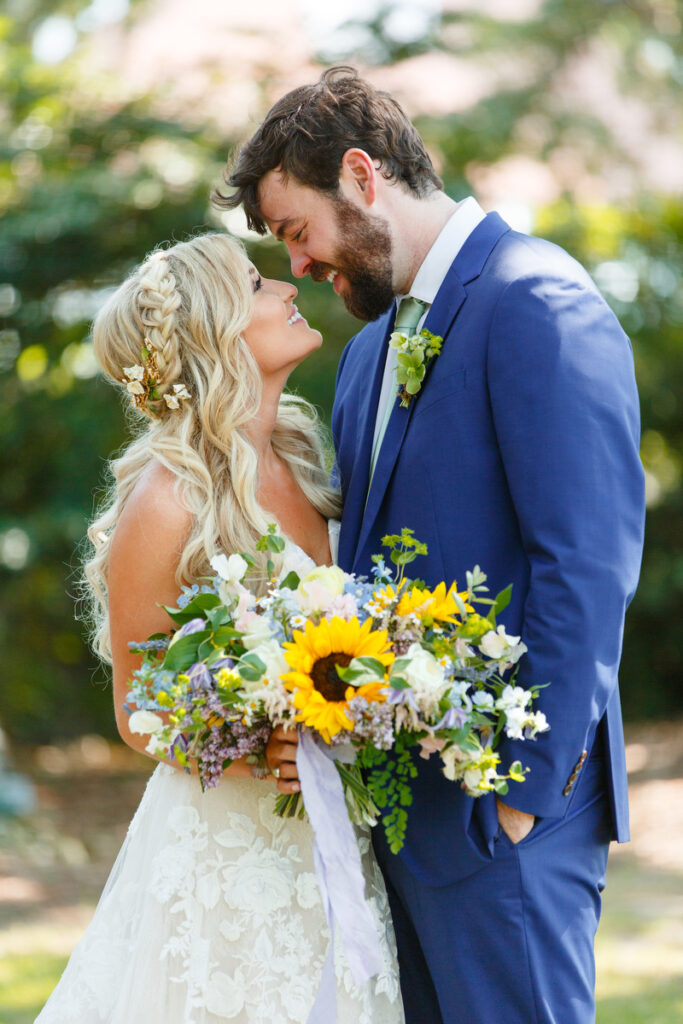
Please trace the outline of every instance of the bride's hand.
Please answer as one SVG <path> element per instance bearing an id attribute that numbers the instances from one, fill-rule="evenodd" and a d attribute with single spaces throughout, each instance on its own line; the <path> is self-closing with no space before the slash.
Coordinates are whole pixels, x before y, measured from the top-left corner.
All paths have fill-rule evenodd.
<path id="1" fill-rule="evenodd" d="M 273 731 L 267 745 L 265 753 L 266 761 L 271 772 L 277 778 L 277 787 L 280 792 L 286 794 L 295 793 L 300 791 L 296 762 L 296 757 L 298 742 L 298 735 L 295 729 L 285 730 L 283 726 L 279 726 Z"/>

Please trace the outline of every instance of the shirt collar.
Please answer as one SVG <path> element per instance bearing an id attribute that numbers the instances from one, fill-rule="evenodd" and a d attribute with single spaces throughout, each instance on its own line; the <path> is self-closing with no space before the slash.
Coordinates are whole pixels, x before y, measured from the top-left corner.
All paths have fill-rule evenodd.
<path id="1" fill-rule="evenodd" d="M 453 261 L 471 233 L 485 217 L 484 211 L 473 197 L 468 197 L 459 203 L 428 252 L 415 277 L 409 294 L 427 303 L 432 304 Z"/>

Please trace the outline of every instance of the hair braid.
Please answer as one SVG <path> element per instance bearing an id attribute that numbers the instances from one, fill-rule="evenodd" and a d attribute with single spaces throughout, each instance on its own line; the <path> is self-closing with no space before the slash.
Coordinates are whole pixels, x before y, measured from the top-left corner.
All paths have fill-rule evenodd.
<path id="1" fill-rule="evenodd" d="M 157 416 L 165 407 L 163 395 L 180 377 L 182 370 L 179 341 L 176 329 L 176 312 L 181 305 L 182 299 L 176 287 L 176 281 L 164 252 L 160 251 L 153 254 L 141 269 L 137 300 L 141 325 L 144 331 L 144 344 L 153 354 L 160 379 L 157 388 L 159 398 L 148 397 L 146 404 L 148 411 Z"/>

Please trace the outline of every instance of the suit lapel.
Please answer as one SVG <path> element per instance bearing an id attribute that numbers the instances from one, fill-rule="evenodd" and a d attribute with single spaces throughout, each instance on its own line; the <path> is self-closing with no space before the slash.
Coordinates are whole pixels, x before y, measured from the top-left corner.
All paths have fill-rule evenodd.
<path id="1" fill-rule="evenodd" d="M 344 502 L 344 510 L 339 545 L 339 562 L 343 567 L 351 564 L 364 511 L 367 492 L 376 414 L 385 366 L 389 334 L 394 324 L 396 308 L 395 302 L 389 311 L 364 329 L 368 332 L 367 349 L 370 353 L 363 379 L 369 383 L 361 391 L 358 409 L 358 431 L 356 437 L 356 449 L 348 489 Z"/>
<path id="2" fill-rule="evenodd" d="M 488 215 L 474 230 L 450 267 L 425 320 L 424 328 L 444 338 L 444 344 L 455 344 L 455 339 L 447 337 L 467 294 L 464 286 L 479 275 L 494 245 L 509 228 L 497 213 Z M 414 409 L 428 383 L 434 359 L 424 378 L 421 390 L 406 410 L 396 398 L 376 465 L 359 532 L 356 532 L 356 524 L 361 518 L 356 514 L 353 531 L 349 525 L 347 537 L 359 536 L 355 549 L 356 555 L 362 551 L 377 517 Z M 364 435 L 368 448 L 365 452 L 362 499 L 364 500 L 367 488 L 372 432 L 368 437 Z M 409 524 L 395 524 L 397 529 Z M 375 398 L 373 409 L 378 405 Z"/>

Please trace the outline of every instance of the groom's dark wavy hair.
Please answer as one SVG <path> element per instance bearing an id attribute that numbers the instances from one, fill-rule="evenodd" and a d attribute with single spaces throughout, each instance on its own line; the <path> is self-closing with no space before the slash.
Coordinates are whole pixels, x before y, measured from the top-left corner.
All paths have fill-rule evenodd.
<path id="1" fill-rule="evenodd" d="M 231 209 L 243 204 L 250 229 L 264 235 L 268 229 L 258 204 L 258 184 L 266 173 L 277 168 L 300 183 L 335 197 L 339 194 L 339 179 L 343 154 L 349 149 L 359 147 L 379 163 L 382 175 L 388 180 L 399 182 L 421 198 L 444 186 L 436 173 L 420 136 L 396 100 L 369 84 L 350 66 L 339 65 L 327 69 L 316 83 L 296 88 L 284 96 L 273 106 L 252 138 L 242 146 L 235 160 L 226 169 L 224 179 L 235 191 L 227 195 L 216 189 L 212 195 L 213 203 L 221 209 Z"/>

